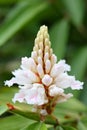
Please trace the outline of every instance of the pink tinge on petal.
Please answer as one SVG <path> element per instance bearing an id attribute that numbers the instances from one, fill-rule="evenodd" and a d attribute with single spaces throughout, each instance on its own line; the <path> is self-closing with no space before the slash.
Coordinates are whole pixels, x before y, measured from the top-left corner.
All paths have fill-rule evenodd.
<path id="1" fill-rule="evenodd" d="M 24 102 L 25 95 L 21 90 L 20 92 L 15 94 L 14 99 L 13 97 L 12 101 L 15 102 L 17 101 L 21 103 Z"/>
<path id="2" fill-rule="evenodd" d="M 38 92 L 34 93 L 36 94 L 31 95 L 31 97 L 29 97 L 29 100 L 31 100 L 31 102 L 37 102 Z"/>
<path id="3" fill-rule="evenodd" d="M 77 80 L 75 80 L 71 82 L 71 87 L 74 91 L 75 89 L 78 90 L 83 89 L 83 85 L 84 83 Z"/>
<path id="4" fill-rule="evenodd" d="M 45 91 L 43 85 L 37 83 L 33 85 L 33 87 L 26 90 L 26 94 L 25 99 L 28 104 L 41 105 L 45 103 L 47 103 L 48 99 L 47 101 Z"/>

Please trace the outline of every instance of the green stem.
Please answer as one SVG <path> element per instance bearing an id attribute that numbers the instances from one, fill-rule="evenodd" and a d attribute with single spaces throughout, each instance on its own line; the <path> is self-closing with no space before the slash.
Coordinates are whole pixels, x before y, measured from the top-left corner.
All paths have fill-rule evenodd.
<path id="1" fill-rule="evenodd" d="M 9 112 L 11 112 L 11 113 L 20 115 L 26 117 L 26 118 L 38 121 L 41 121 L 41 115 L 40 114 L 28 111 L 24 111 L 19 109 L 19 108 L 14 107 L 14 109 L 10 109 Z M 43 121 L 47 124 L 55 125 L 59 125 L 57 118 L 51 115 L 47 115 L 46 117 L 45 115 L 45 120 Z"/>

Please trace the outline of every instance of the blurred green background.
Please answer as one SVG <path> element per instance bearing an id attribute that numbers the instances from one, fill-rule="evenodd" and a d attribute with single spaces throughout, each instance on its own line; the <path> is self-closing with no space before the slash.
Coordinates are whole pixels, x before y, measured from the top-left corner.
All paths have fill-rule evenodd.
<path id="1" fill-rule="evenodd" d="M 58 60 L 65 58 L 68 64 L 70 64 L 72 68 L 70 74 L 75 75 L 78 80 L 84 81 L 84 89 L 80 91 L 74 91 L 74 95 L 84 103 L 87 104 L 87 10 L 86 6 L 87 2 L 86 0 L 0 0 L 0 84 L 1 88 L 4 84 L 4 81 L 11 78 L 12 77 L 11 72 L 19 67 L 21 59 L 21 57 L 26 56 L 30 56 L 34 44 L 34 40 L 38 31 L 40 26 L 44 24 L 48 26 L 53 49 L 58 58 Z M 4 89 L 3 93 L 5 91 L 5 87 Z"/>
<path id="2" fill-rule="evenodd" d="M 64 58 L 68 64 L 70 64 L 72 68 L 70 74 L 75 75 L 77 79 L 84 82 L 84 89 L 80 91 L 73 91 L 74 97 L 75 97 L 81 101 L 82 102 L 79 102 L 79 101 L 75 99 L 71 99 L 71 100 L 63 104 L 59 104 L 56 108 L 54 113 L 58 118 L 58 119 L 66 121 L 67 119 L 64 117 L 68 115 L 68 114 L 72 116 L 72 114 L 76 120 L 77 118 L 77 112 L 80 116 L 82 112 L 85 113 L 83 118 L 77 125 L 78 130 L 86 130 L 87 126 L 87 7 L 86 8 L 87 2 L 87 0 L 0 0 L 0 117 L 1 115 L 0 122 L 0 130 L 26 130 L 25 127 L 32 121 L 22 116 L 19 116 L 8 112 L 8 108 L 5 104 L 12 101 L 12 97 L 15 95 L 13 94 L 19 90 L 15 87 L 7 88 L 9 87 L 3 87 L 4 85 L 4 81 L 8 79 L 9 80 L 12 76 L 11 72 L 19 67 L 21 61 L 21 57 L 27 56 L 29 57 L 31 53 L 34 44 L 34 40 L 39 29 L 41 25 L 45 25 L 44 24 L 48 26 L 52 47 L 59 60 Z M 30 110 L 30 109 L 29 105 L 25 104 L 17 104 L 19 103 L 15 104 L 19 106 L 25 110 Z M 80 103 L 84 103 L 86 106 Z M 68 90 L 66 91 L 70 91 L 72 90 Z M 69 130 L 71 129 L 66 129 Z"/>

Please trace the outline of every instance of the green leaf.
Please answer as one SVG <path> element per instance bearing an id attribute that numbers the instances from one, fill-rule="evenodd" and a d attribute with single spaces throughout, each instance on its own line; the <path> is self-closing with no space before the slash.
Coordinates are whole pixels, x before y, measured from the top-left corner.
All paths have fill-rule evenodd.
<path id="1" fill-rule="evenodd" d="M 0 90 L 0 104 L 3 105 L 1 104 L 6 104 L 10 102 L 12 103 L 12 99 L 15 93 L 15 91 L 16 93 L 18 89 L 14 87 L 8 88 L 10 87 L 1 87 Z M 10 93 L 10 94 L 9 95 L 9 93 Z"/>
<path id="2" fill-rule="evenodd" d="M 0 0 L 0 5 L 7 5 L 16 3 L 20 1 L 23 1 L 21 0 Z"/>
<path id="3" fill-rule="evenodd" d="M 82 102 L 87 105 L 87 79 L 84 83 L 84 87 L 80 94 L 80 97 L 79 97 Z"/>
<path id="4" fill-rule="evenodd" d="M 55 23 L 52 27 L 50 31 L 50 35 L 53 47 L 54 52 L 57 56 L 59 60 L 60 59 L 64 57 L 66 49 L 66 44 L 68 39 L 69 31 L 69 24 L 67 19 L 64 19 L 59 22 Z"/>
<path id="5" fill-rule="evenodd" d="M 57 105 L 57 108 L 63 109 L 68 111 L 72 110 L 71 111 L 81 112 L 85 112 L 87 108 L 86 107 L 83 103 L 81 103 L 78 99 L 72 98 L 73 99 L 69 99 L 68 101 Z"/>
<path id="6" fill-rule="evenodd" d="M 42 122 L 37 122 L 35 123 L 34 123 L 29 126 L 25 129 L 23 130 L 47 130 L 47 129 L 46 125 Z"/>
<path id="7" fill-rule="evenodd" d="M 0 105 L 0 116 L 9 110 L 7 106 L 8 105 Z"/>
<path id="8" fill-rule="evenodd" d="M 55 130 L 76 130 L 74 127 L 68 126 L 61 126 L 63 127 L 59 126 L 57 128 L 56 126 Z M 55 128 L 49 128 L 49 130 L 54 130 L 54 129 Z"/>
<path id="9" fill-rule="evenodd" d="M 65 130 L 60 126 L 58 126 L 57 128 L 56 126 L 55 130 Z M 54 130 L 55 129 L 53 127 L 49 128 L 47 129 L 49 130 Z"/>
<path id="10" fill-rule="evenodd" d="M 21 116 L 15 115 L 16 116 L 11 115 L 13 116 L 9 116 L 4 118 L 0 118 L 0 130 L 19 130 L 23 128 L 25 128 L 25 126 L 27 126 L 32 123 L 32 121 L 28 119 Z"/>
<path id="11" fill-rule="evenodd" d="M 59 126 L 55 129 L 58 130 L 65 130 L 60 126 Z"/>
<path id="12" fill-rule="evenodd" d="M 87 127 L 80 121 L 79 121 L 77 126 L 78 130 L 87 130 Z"/>
<path id="13" fill-rule="evenodd" d="M 84 14 L 84 8 L 85 10 L 84 5 L 84 1 L 82 0 L 62 0 L 63 3 L 66 8 L 67 12 L 67 13 L 71 18 L 73 22 L 77 27 L 82 25 Z"/>
<path id="14" fill-rule="evenodd" d="M 86 46 L 82 48 L 77 51 L 71 62 L 71 70 L 70 74 L 75 75 L 76 79 L 82 80 L 84 78 L 86 69 L 87 67 L 87 46 Z M 81 96 L 80 94 L 80 90 L 79 92 L 75 91 L 73 91 L 74 96 L 77 97 Z"/>
<path id="15" fill-rule="evenodd" d="M 80 79 L 80 81 L 83 77 L 84 76 L 87 65 L 87 46 L 84 47 L 78 50 L 80 51 L 76 52 L 78 53 L 74 55 L 76 56 L 72 59 L 71 68 L 71 74 L 75 75 L 77 79 Z"/>
<path id="16" fill-rule="evenodd" d="M 77 130 L 73 127 L 69 126 L 63 126 L 63 129 L 66 130 Z"/>
<path id="17" fill-rule="evenodd" d="M 24 4 L 24 7 L 19 9 L 17 13 L 16 11 L 16 16 L 14 12 L 14 17 L 10 18 L 12 19 L 7 21 L 9 22 L 4 23 L 2 26 L 1 28 L 0 26 L 0 46 L 2 45 L 9 39 L 19 30 L 27 23 L 30 24 L 28 23 L 32 21 L 32 19 L 34 19 L 37 15 L 38 17 L 38 14 L 45 10 L 48 6 L 47 2 L 43 2 L 42 4 L 42 2 L 34 5 L 33 7 L 31 6 L 30 8 L 28 5 L 28 1 L 27 4 Z M 15 7 L 14 10 L 16 9 Z"/>
<path id="18" fill-rule="evenodd" d="M 53 129 L 55 128 L 52 127 L 48 128 L 48 130 L 55 130 Z"/>
<path id="19" fill-rule="evenodd" d="M 87 128 L 87 115 L 85 115 L 81 120 L 81 121 Z"/>

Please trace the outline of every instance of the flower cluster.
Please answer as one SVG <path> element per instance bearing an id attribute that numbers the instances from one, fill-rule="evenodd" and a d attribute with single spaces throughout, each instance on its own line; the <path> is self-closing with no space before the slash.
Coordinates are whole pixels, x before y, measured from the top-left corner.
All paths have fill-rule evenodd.
<path id="1" fill-rule="evenodd" d="M 35 40 L 35 44 L 33 50 L 31 54 L 31 57 L 26 57 L 22 58 L 21 65 L 19 69 L 11 73 L 15 76 L 10 80 L 5 81 L 5 85 L 11 86 L 14 84 L 18 84 L 19 90 L 19 92 L 14 95 L 13 102 L 19 101 L 17 102 L 24 102 L 28 104 L 32 104 L 34 107 L 33 106 L 33 111 L 35 111 L 41 113 L 42 115 L 51 114 L 56 104 L 62 102 L 66 101 L 68 99 L 73 96 L 71 93 L 65 94 L 64 90 L 69 87 L 73 90 L 77 89 L 78 90 L 83 88 L 83 84 L 84 83 L 77 80 L 76 81 L 74 76 L 70 76 L 67 72 L 71 69 L 69 65 L 67 64 L 66 64 L 65 60 L 61 60 L 57 62 L 57 58 L 53 51 L 51 47 L 51 43 L 49 38 L 48 29 L 45 25 L 41 26 L 39 31 Z"/>

